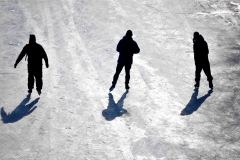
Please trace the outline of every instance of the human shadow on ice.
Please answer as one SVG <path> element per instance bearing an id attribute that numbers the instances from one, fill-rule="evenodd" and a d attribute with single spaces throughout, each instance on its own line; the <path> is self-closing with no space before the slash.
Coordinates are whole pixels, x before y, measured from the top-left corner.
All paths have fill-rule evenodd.
<path id="1" fill-rule="evenodd" d="M 110 121 L 116 118 L 117 117 L 119 117 L 128 112 L 127 111 L 127 110 L 123 108 L 124 101 L 128 93 L 128 91 L 126 91 L 121 97 L 117 103 L 116 103 L 112 94 L 113 93 L 109 93 L 109 101 L 107 109 L 106 109 L 102 111 L 102 115 L 104 116 L 106 120 Z"/>
<path id="2" fill-rule="evenodd" d="M 37 104 L 40 98 L 37 98 L 30 103 L 28 103 L 30 100 L 30 94 L 28 94 L 27 97 L 25 97 L 17 107 L 10 113 L 6 113 L 3 107 L 1 109 L 1 116 L 3 123 L 13 123 L 18 121 L 24 117 L 32 113 L 32 112 L 38 107 L 34 105 Z"/>
<path id="3" fill-rule="evenodd" d="M 197 98 L 199 90 L 198 89 L 194 89 L 194 91 L 192 95 L 190 100 L 186 106 L 181 112 L 182 117 L 183 116 L 186 115 L 189 115 L 198 110 L 200 107 L 209 96 L 210 96 L 213 91 L 211 90 L 207 91 L 209 92 L 203 96 L 199 98 Z"/>

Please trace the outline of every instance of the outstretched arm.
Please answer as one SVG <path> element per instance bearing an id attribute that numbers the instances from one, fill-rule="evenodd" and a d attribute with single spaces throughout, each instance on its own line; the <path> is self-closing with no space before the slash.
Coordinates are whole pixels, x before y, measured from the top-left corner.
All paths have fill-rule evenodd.
<path id="1" fill-rule="evenodd" d="M 14 68 L 16 68 L 18 64 L 26 54 L 26 45 L 22 50 L 17 59 L 14 65 Z"/>
<path id="2" fill-rule="evenodd" d="M 49 67 L 48 58 L 46 53 L 44 49 L 43 48 L 42 46 L 42 50 L 43 58 L 45 62 L 46 67 L 48 68 Z"/>

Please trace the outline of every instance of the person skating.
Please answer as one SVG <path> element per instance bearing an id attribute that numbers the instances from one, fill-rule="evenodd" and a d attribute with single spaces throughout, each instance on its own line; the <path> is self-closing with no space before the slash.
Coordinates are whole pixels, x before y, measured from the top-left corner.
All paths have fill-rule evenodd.
<path id="1" fill-rule="evenodd" d="M 14 68 L 16 68 L 18 64 L 23 58 L 25 55 L 28 60 L 28 93 L 32 93 L 32 89 L 34 88 L 34 77 L 36 81 L 36 89 L 39 95 L 41 94 L 42 86 L 43 85 L 42 78 L 42 59 L 44 59 L 46 67 L 48 68 L 49 67 L 47 54 L 46 53 L 42 46 L 40 44 L 36 43 L 36 39 L 35 35 L 30 35 L 29 42 L 29 44 L 26 44 L 19 55 L 14 65 Z"/>
<path id="2" fill-rule="evenodd" d="M 201 75 L 201 73 L 202 69 L 207 77 L 208 82 L 209 80 L 209 88 L 213 89 L 213 84 L 212 82 L 213 78 L 211 74 L 210 64 L 209 61 L 208 57 L 209 51 L 207 43 L 204 39 L 202 35 L 197 32 L 194 32 L 193 39 L 193 45 L 194 57 L 196 69 L 195 72 L 195 88 L 199 88 Z"/>
<path id="3" fill-rule="evenodd" d="M 136 54 L 140 52 L 140 50 L 136 42 L 132 39 L 132 35 L 133 35 L 131 30 L 127 30 L 126 34 L 119 42 L 117 46 L 117 52 L 119 52 L 118 64 L 117 65 L 115 74 L 113 78 L 112 85 L 109 90 L 111 91 L 114 89 L 118 79 L 120 73 L 123 68 L 124 66 L 125 68 L 126 75 L 125 78 L 125 87 L 127 90 L 129 89 L 130 71 L 133 60 L 133 54 Z"/>

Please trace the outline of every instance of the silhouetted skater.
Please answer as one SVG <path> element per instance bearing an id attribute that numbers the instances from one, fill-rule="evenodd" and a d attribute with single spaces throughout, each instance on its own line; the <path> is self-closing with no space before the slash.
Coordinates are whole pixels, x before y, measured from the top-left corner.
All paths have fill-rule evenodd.
<path id="1" fill-rule="evenodd" d="M 209 82 L 209 86 L 212 90 L 213 88 L 213 84 L 212 82 L 213 78 L 211 74 L 210 65 L 208 57 L 209 52 L 207 43 L 204 39 L 202 35 L 201 36 L 198 32 L 194 32 L 193 43 L 194 57 L 196 69 L 195 74 L 195 83 L 196 81 L 195 87 L 198 88 L 200 84 L 200 82 L 202 68 L 207 77 L 207 79 Z"/>
<path id="2" fill-rule="evenodd" d="M 125 87 L 127 90 L 129 89 L 130 71 L 133 60 L 133 54 L 136 54 L 140 52 L 140 50 L 136 42 L 132 39 L 132 35 L 133 35 L 131 30 L 127 30 L 126 34 L 119 42 L 117 46 L 117 50 L 119 53 L 118 63 L 116 68 L 116 72 L 113 78 L 112 85 L 109 90 L 111 91 L 114 89 L 118 79 L 120 73 L 123 68 L 124 66 L 125 68 L 126 75 L 125 78 Z"/>
<path id="3" fill-rule="evenodd" d="M 18 63 L 19 63 L 25 55 L 28 60 L 28 92 L 31 93 L 33 88 L 34 88 L 34 77 L 36 81 L 36 88 L 39 95 L 41 94 L 42 84 L 43 86 L 42 77 L 42 59 L 44 59 L 47 68 L 49 67 L 47 55 L 43 48 L 40 44 L 36 43 L 36 39 L 35 35 L 30 35 L 29 44 L 26 44 L 18 57 L 14 65 L 14 68 L 16 68 Z"/>

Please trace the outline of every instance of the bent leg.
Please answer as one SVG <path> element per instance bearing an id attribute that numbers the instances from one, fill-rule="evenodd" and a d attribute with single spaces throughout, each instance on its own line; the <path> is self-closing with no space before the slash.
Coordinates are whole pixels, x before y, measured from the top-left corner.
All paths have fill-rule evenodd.
<path id="1" fill-rule="evenodd" d="M 125 74 L 126 72 L 125 81 L 125 86 L 128 86 L 130 80 L 130 73 L 131 65 L 133 64 L 126 64 L 125 67 Z M 130 87 L 128 87 L 128 88 L 129 88 Z"/>
<path id="2" fill-rule="evenodd" d="M 42 71 L 37 71 L 35 74 L 36 83 L 36 87 L 37 91 L 41 91 L 42 89 L 43 84 L 42 77 Z"/>
<path id="3" fill-rule="evenodd" d="M 212 81 L 213 79 L 212 75 L 211 74 L 210 65 L 208 59 L 207 61 L 204 65 L 203 68 L 204 72 L 207 77 L 208 82 L 209 81 Z"/>
<path id="4" fill-rule="evenodd" d="M 207 76 L 207 80 L 209 81 L 209 88 L 213 89 L 213 83 L 212 82 L 213 78 L 211 74 L 210 65 L 208 59 L 207 61 L 204 65 L 203 69 L 206 76 Z"/>
<path id="5" fill-rule="evenodd" d="M 32 72 L 30 70 L 28 73 L 28 90 L 31 92 L 34 86 L 34 76 Z"/>
<path id="6" fill-rule="evenodd" d="M 115 74 L 113 78 L 112 85 L 115 86 L 117 82 L 119 75 L 121 72 L 121 71 L 124 66 L 124 64 L 118 63 L 117 65 Z"/>
<path id="7" fill-rule="evenodd" d="M 196 65 L 195 76 L 195 81 L 198 82 L 200 81 L 201 76 L 202 66 L 200 65 Z"/>
<path id="8" fill-rule="evenodd" d="M 196 81 L 195 87 L 199 87 L 200 80 L 201 76 L 202 66 L 198 64 L 197 66 L 196 64 L 195 77 L 195 83 Z"/>

